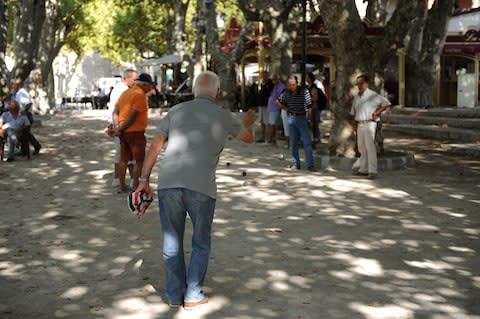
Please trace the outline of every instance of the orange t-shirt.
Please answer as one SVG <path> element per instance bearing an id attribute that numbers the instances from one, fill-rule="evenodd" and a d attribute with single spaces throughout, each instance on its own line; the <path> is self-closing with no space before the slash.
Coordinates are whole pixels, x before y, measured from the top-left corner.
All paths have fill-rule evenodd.
<path id="1" fill-rule="evenodd" d="M 124 132 L 133 132 L 144 131 L 148 124 L 148 104 L 147 97 L 143 89 L 137 86 L 133 86 L 125 91 L 120 97 L 117 102 L 116 106 L 119 110 L 119 114 L 118 116 L 120 125 L 128 119 L 133 109 L 137 111 L 137 115 L 134 121 Z"/>

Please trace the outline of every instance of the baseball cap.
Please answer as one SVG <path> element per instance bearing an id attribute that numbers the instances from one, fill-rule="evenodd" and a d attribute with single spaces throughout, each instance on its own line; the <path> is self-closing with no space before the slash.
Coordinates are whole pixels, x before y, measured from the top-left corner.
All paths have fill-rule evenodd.
<path id="1" fill-rule="evenodd" d="M 141 73 L 138 77 L 136 81 L 141 82 L 148 83 L 154 85 L 156 85 L 155 84 L 152 79 L 152 78 L 149 74 L 145 73 Z"/>

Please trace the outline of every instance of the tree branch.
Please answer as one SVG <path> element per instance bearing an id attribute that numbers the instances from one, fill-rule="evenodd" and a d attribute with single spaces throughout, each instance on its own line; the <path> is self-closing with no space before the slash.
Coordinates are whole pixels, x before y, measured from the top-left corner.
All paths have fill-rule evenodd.
<path id="1" fill-rule="evenodd" d="M 404 40 L 410 29 L 411 24 L 405 22 L 409 22 L 423 18 L 425 6 L 424 1 L 399 0 L 392 16 L 385 26 L 383 35 L 377 43 L 375 52 L 386 51 L 385 54 L 389 55 L 397 50 L 398 48 L 403 47 Z"/>

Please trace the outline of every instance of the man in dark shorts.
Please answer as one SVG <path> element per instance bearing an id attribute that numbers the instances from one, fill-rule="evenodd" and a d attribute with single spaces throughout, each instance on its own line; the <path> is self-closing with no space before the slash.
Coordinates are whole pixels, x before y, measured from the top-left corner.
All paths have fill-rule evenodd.
<path id="1" fill-rule="evenodd" d="M 128 161 L 134 161 L 132 173 L 133 185 L 134 190 L 138 185 L 138 178 L 140 175 L 144 160 L 146 143 L 145 130 L 148 124 L 148 106 L 147 93 L 154 89 L 155 84 L 149 74 L 141 73 L 135 83 L 135 84 L 121 95 L 116 104 L 113 116 L 115 127 L 114 135 L 119 136 L 120 138 L 121 157 L 119 169 L 119 192 L 126 192 L 125 178 Z"/>

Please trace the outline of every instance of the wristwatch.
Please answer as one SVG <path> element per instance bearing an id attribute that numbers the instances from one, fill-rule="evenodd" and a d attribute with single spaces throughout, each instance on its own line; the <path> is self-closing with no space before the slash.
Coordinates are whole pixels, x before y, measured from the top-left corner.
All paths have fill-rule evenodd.
<path id="1" fill-rule="evenodd" d="M 138 179 L 139 182 L 148 182 L 149 178 L 140 176 Z"/>

